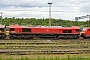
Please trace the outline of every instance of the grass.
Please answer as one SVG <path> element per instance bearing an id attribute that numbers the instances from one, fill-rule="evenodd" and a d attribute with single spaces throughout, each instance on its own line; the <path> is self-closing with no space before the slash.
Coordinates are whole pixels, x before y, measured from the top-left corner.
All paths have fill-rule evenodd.
<path id="1" fill-rule="evenodd" d="M 20 59 L 16 58 L 4 58 L 4 59 L 1 57 L 0 56 L 0 60 L 90 60 L 90 58 L 78 57 L 70 57 L 68 54 L 68 58 L 62 58 L 58 57 L 52 58 L 54 57 L 48 58 L 44 57 L 40 58 L 41 57 L 35 58 L 22 57 Z"/>

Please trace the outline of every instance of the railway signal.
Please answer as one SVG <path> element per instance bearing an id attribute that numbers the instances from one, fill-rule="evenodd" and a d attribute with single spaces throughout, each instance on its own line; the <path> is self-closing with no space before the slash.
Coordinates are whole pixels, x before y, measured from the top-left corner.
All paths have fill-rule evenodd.
<path id="1" fill-rule="evenodd" d="M 90 20 L 90 15 L 85 15 L 87 16 L 75 17 L 75 23 L 76 27 L 78 24 L 78 20 L 81 19 L 89 18 L 89 22 Z M 90 27 L 90 24 L 89 25 Z"/>

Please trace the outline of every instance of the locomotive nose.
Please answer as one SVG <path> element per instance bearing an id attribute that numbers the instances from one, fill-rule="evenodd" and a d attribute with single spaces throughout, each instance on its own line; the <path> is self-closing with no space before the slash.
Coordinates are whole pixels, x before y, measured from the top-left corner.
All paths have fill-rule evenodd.
<path id="1" fill-rule="evenodd" d="M 83 37 L 85 32 L 83 31 L 84 32 L 80 32 L 80 36 Z"/>

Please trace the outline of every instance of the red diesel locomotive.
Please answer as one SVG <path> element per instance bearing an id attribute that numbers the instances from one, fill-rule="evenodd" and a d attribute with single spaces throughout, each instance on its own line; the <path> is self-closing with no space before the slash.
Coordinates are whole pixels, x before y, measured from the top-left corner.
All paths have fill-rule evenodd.
<path id="1" fill-rule="evenodd" d="M 43 37 L 48 38 L 46 37 L 52 38 L 56 38 L 61 39 L 66 38 L 70 39 L 68 38 L 72 39 L 70 38 L 77 38 L 75 39 L 79 38 L 80 34 L 80 27 L 78 26 L 67 27 L 55 26 L 37 26 L 33 27 L 27 26 L 13 25 L 10 25 L 9 28 L 9 35 L 11 39 L 17 39 L 15 38 L 20 39 L 29 39 L 38 38 L 36 37 L 41 38 Z"/>
<path id="2" fill-rule="evenodd" d="M 90 28 L 83 28 L 81 32 L 81 37 L 85 38 L 83 39 L 90 38 Z"/>

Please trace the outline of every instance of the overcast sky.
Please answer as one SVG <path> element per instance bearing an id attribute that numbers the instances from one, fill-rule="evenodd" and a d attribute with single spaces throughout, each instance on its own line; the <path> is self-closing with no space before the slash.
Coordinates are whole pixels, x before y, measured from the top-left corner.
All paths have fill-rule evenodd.
<path id="1" fill-rule="evenodd" d="M 51 9 L 52 13 L 51 11 L 51 16 L 52 18 L 56 18 L 60 19 L 58 18 L 69 20 L 75 20 L 75 17 L 84 16 L 88 14 L 90 14 L 90 0 L 0 0 L 0 12 L 3 12 L 3 17 L 18 17 L 23 18 L 21 17 L 26 18 L 49 18 L 49 11 L 48 13 L 49 9 L 49 4 L 48 6 L 47 2 L 51 2 L 54 3 L 50 6 L 52 6 Z"/>

